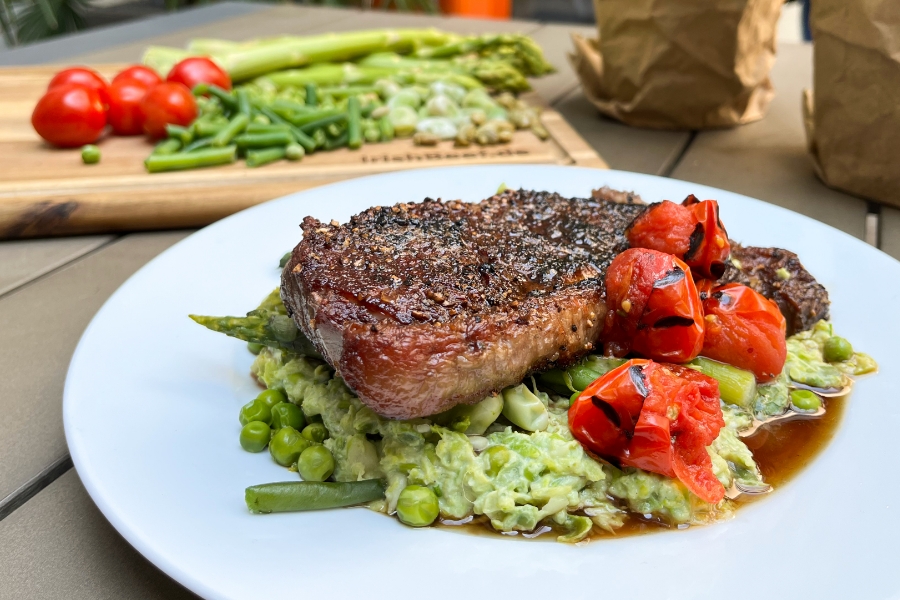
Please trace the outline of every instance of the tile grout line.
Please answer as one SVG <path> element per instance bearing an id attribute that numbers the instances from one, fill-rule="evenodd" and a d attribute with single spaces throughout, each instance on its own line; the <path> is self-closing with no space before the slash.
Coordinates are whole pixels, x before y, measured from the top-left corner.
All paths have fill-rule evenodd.
<path id="1" fill-rule="evenodd" d="M 0 501 L 0 522 L 48 486 L 74 466 L 70 455 L 66 453 L 32 478 Z"/>
<path id="2" fill-rule="evenodd" d="M 687 139 L 681 148 L 670 156 L 658 171 L 658 175 L 664 177 L 671 177 L 672 174 L 686 154 L 696 138 L 698 133 L 696 130 L 691 130 Z"/>
<path id="3" fill-rule="evenodd" d="M 11 295 L 56 273 L 81 260 L 88 257 L 118 241 L 125 237 L 125 234 L 114 234 L 112 238 L 92 249 L 50 269 L 36 276 L 0 293 L 0 301 Z"/>

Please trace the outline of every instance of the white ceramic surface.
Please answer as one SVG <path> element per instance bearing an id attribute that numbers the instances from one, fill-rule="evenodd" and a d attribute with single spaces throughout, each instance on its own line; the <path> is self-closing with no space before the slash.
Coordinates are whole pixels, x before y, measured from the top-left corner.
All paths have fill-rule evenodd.
<path id="1" fill-rule="evenodd" d="M 900 596 L 900 535 L 897 433 L 900 429 L 897 340 L 900 317 L 900 263 L 854 238 L 802 216 L 740 195 L 679 181 L 622 172 L 546 166 L 482 166 L 407 171 L 352 180 L 299 193 L 246 210 L 194 234 L 146 265 L 113 295 L 89 325 L 72 359 L 64 394 L 65 431 L 76 469 L 94 501 L 121 534 L 152 562 L 193 591 L 207 598 L 458 598 L 462 597 L 792 599 L 880 599 Z M 242 343 L 192 324 L 186 314 L 244 314 L 279 283 L 278 259 L 299 241 L 298 223 L 306 215 L 342 221 L 367 207 L 437 197 L 477 200 L 492 194 L 500 184 L 584 196 L 600 185 L 636 191 L 646 200 L 683 199 L 689 193 L 720 200 L 722 218 L 733 238 L 752 245 L 776 245 L 798 252 L 807 268 L 830 290 L 835 329 L 880 362 L 881 374 L 860 381 L 835 440 L 796 479 L 766 499 L 741 509 L 733 520 L 712 526 L 594 542 L 578 547 L 432 529 L 414 530 L 364 508 L 263 516 L 249 515 L 242 500 L 245 486 L 291 477 L 264 454 L 247 454 L 238 446 L 238 409 L 259 391 L 247 373 L 252 357 Z"/>

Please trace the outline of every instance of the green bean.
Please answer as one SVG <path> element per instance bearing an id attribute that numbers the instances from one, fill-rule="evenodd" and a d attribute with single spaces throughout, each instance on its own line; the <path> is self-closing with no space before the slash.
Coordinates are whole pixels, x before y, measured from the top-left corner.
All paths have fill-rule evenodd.
<path id="1" fill-rule="evenodd" d="M 327 428 L 321 423 L 311 423 L 302 430 L 301 435 L 312 442 L 321 444 L 328 436 Z"/>
<path id="2" fill-rule="evenodd" d="M 249 95 L 246 89 L 240 88 L 235 91 L 235 93 L 237 100 L 237 108 L 240 113 L 246 115 L 249 119 L 252 115 L 252 108 Z"/>
<path id="3" fill-rule="evenodd" d="M 325 148 L 327 141 L 327 137 L 325 133 L 324 129 L 318 129 L 313 133 L 312 138 L 314 141 L 316 148 Z"/>
<path id="4" fill-rule="evenodd" d="M 567 371 L 571 378 L 572 386 L 577 390 L 584 390 L 595 381 L 600 378 L 602 374 L 584 365 L 576 365 L 569 368 Z"/>
<path id="5" fill-rule="evenodd" d="M 397 516 L 404 524 L 415 527 L 429 526 L 439 515 L 439 505 L 436 495 L 430 488 L 417 485 L 410 485 L 403 489 L 399 496 L 397 504 Z"/>
<path id="6" fill-rule="evenodd" d="M 215 85 L 209 85 L 207 90 L 209 94 L 217 98 L 222 104 L 225 107 L 232 111 L 237 110 L 238 106 L 237 101 L 233 95 L 227 91 Z"/>
<path id="7" fill-rule="evenodd" d="M 702 357 L 698 357 L 686 365 L 716 380 L 719 385 L 719 393 L 723 402 L 744 407 L 750 407 L 756 398 L 757 392 L 756 379 L 753 373 L 730 365 Z"/>
<path id="8" fill-rule="evenodd" d="M 340 125 L 336 123 L 332 123 L 325 127 L 326 136 L 327 135 L 332 138 L 339 137 L 343 132 L 346 129 Z"/>
<path id="9" fill-rule="evenodd" d="M 317 87 L 315 83 L 307 83 L 305 88 L 306 94 L 306 105 L 312 107 L 316 107 L 318 104 L 318 100 Z"/>
<path id="10" fill-rule="evenodd" d="M 152 155 L 145 160 L 145 167 L 151 173 L 186 169 L 227 164 L 234 162 L 236 154 L 236 145 L 222 148 L 200 150 L 188 153 L 184 152 L 165 155 Z"/>
<path id="11" fill-rule="evenodd" d="M 283 132 L 290 132 L 291 130 L 290 125 L 274 124 L 266 124 L 250 123 L 245 130 L 245 133 L 252 134 Z"/>
<path id="12" fill-rule="evenodd" d="M 167 124 L 165 128 L 169 138 L 175 138 L 180 140 L 185 145 L 189 144 L 193 139 L 193 131 L 189 128 L 173 124 Z"/>
<path id="13" fill-rule="evenodd" d="M 247 347 L 249 352 L 254 355 L 258 355 L 264 346 L 261 344 L 252 342 L 248 342 Z"/>
<path id="14" fill-rule="evenodd" d="M 279 404 L 288 402 L 288 398 L 281 390 L 275 389 L 267 389 L 259 393 L 256 399 L 261 401 L 271 408 Z"/>
<path id="15" fill-rule="evenodd" d="M 827 362 L 842 362 L 850 359 L 853 355 L 853 349 L 849 341 L 844 338 L 837 336 L 829 338 L 825 343 L 823 351 L 824 357 Z"/>
<path id="16" fill-rule="evenodd" d="M 340 98 L 351 97 L 363 94 L 367 94 L 378 93 L 378 88 L 371 86 L 343 86 L 339 87 L 323 87 L 319 89 L 319 93 L 323 96 L 331 96 L 335 98 Z"/>
<path id="17" fill-rule="evenodd" d="M 341 110 L 333 108 L 315 108 L 315 109 L 302 113 L 295 113 L 289 121 L 296 127 L 302 127 L 306 125 L 325 118 L 344 113 Z"/>
<path id="18" fill-rule="evenodd" d="M 344 123 L 347 119 L 347 114 L 343 112 L 333 113 L 328 116 L 326 116 L 301 126 L 300 130 L 308 134 L 316 130 L 317 129 L 326 127 L 330 124 L 335 123 Z"/>
<path id="19" fill-rule="evenodd" d="M 285 149 L 285 158 L 292 161 L 297 161 L 302 159 L 305 155 L 305 150 L 302 145 L 296 144 L 289 144 Z"/>
<path id="20" fill-rule="evenodd" d="M 285 111 L 289 113 L 298 113 L 305 114 L 313 112 L 315 110 L 305 104 L 282 98 L 278 98 L 272 102 L 271 107 L 273 110 L 281 114 L 281 111 Z M 286 119 L 290 120 L 287 116 Z"/>
<path id="21" fill-rule="evenodd" d="M 268 445 L 271 435 L 271 429 L 267 423 L 260 421 L 250 421 L 244 425 L 240 433 L 239 441 L 241 446 L 245 451 L 252 452 L 261 452 Z"/>
<path id="22" fill-rule="evenodd" d="M 334 470 L 335 462 L 332 454 L 326 447 L 319 445 L 308 447 L 303 451 L 297 459 L 297 470 L 301 477 L 306 481 L 324 481 L 330 477 Z"/>
<path id="23" fill-rule="evenodd" d="M 228 125 L 227 121 L 224 122 L 205 119 L 199 119 L 192 124 L 196 138 L 202 138 L 215 136 L 217 134 Z"/>
<path id="24" fill-rule="evenodd" d="M 359 149 L 362 145 L 361 116 L 361 110 L 360 101 L 358 96 L 350 96 L 348 99 L 348 140 L 347 144 L 352 149 Z"/>
<path id="25" fill-rule="evenodd" d="M 285 158 L 286 154 L 285 147 L 272 147 L 253 150 L 248 150 L 246 156 L 246 162 L 247 166 L 253 168 L 260 167 Z"/>
<path id="26" fill-rule="evenodd" d="M 272 407 L 272 426 L 275 430 L 279 430 L 284 427 L 292 427 L 299 431 L 303 429 L 305 424 L 305 419 L 303 414 L 299 407 L 289 402 L 281 402 Z"/>
<path id="27" fill-rule="evenodd" d="M 238 112 L 229 122 L 229 123 L 214 136 L 211 142 L 211 146 L 216 147 L 223 147 L 229 145 L 235 137 L 243 132 L 249 123 L 249 117 L 246 113 Z"/>
<path id="28" fill-rule="evenodd" d="M 553 369 L 539 373 L 536 377 L 538 382 L 543 389 L 548 389 L 558 394 L 564 395 L 568 395 L 575 391 L 571 376 L 566 370 L 558 369 Z"/>
<path id="29" fill-rule="evenodd" d="M 210 147 L 214 137 L 206 137 L 195 140 L 183 148 L 183 152 L 192 152 L 199 149 Z"/>
<path id="30" fill-rule="evenodd" d="M 194 96 L 202 96 L 206 95 L 209 91 L 209 83 L 201 82 L 194 86 L 194 87 L 191 91 Z"/>
<path id="31" fill-rule="evenodd" d="M 152 152 L 152 154 L 161 156 L 174 154 L 181 148 L 182 144 L 178 139 L 169 138 L 158 143 Z"/>
<path id="32" fill-rule="evenodd" d="M 99 162 L 101 157 L 100 149 L 95 145 L 89 144 L 83 146 L 81 149 L 81 157 L 84 164 L 95 164 Z"/>
<path id="33" fill-rule="evenodd" d="M 381 141 L 386 142 L 390 141 L 394 139 L 394 129 L 392 124 L 389 119 L 385 116 L 378 119 L 378 124 L 381 134 Z"/>
<path id="34" fill-rule="evenodd" d="M 334 138 L 330 138 L 326 140 L 325 147 L 326 150 L 332 150 L 336 148 L 343 147 L 347 145 L 349 140 L 349 135 L 348 131 L 343 131 L 338 137 Z"/>
<path id="35" fill-rule="evenodd" d="M 294 126 L 267 107 L 257 107 L 261 112 L 270 119 L 272 123 L 288 125 L 291 133 L 296 141 L 303 146 L 306 152 L 313 153 L 317 146 L 317 143 L 305 133 L 298 128 Z"/>
<path id="36" fill-rule="evenodd" d="M 379 479 L 349 482 L 327 482 L 295 481 L 264 484 L 248 487 L 245 492 L 245 501 L 249 510 L 254 513 L 270 513 L 327 509 L 355 505 L 384 498 L 384 485 Z"/>
<path id="37" fill-rule="evenodd" d="M 244 134 L 237 136 L 234 140 L 238 148 L 245 149 L 270 148 L 274 146 L 285 146 L 292 142 L 293 138 L 289 132 L 274 132 L 265 134 Z"/>

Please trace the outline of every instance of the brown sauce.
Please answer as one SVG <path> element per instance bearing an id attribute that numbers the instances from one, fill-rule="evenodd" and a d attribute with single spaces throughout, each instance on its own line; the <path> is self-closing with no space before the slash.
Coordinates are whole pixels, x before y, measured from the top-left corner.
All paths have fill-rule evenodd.
<path id="1" fill-rule="evenodd" d="M 754 435 L 743 440 L 752 452 L 765 481 L 777 490 L 802 471 L 828 444 L 833 437 L 841 421 L 850 395 L 837 398 L 825 399 L 826 414 L 818 418 L 803 419 L 771 424 L 763 427 Z M 554 542 L 560 533 L 548 527 L 541 527 L 533 533 L 503 534 L 493 529 L 488 518 L 483 516 L 476 516 L 464 524 L 451 524 L 438 522 L 435 526 L 450 531 L 471 534 L 496 536 L 501 535 L 518 539 L 535 539 Z M 630 512 L 625 524 L 611 533 L 601 530 L 595 526 L 585 540 L 610 539 L 687 528 L 687 525 L 674 526 L 645 518 Z M 742 502 L 734 502 L 739 509 Z"/>

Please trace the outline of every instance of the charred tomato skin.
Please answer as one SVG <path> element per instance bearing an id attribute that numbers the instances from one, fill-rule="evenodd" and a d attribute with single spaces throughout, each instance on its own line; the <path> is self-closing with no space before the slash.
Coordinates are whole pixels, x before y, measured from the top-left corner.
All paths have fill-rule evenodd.
<path id="1" fill-rule="evenodd" d="M 653 360 L 677 363 L 690 361 L 700 353 L 704 335 L 702 305 L 689 266 L 672 255 L 650 249 L 632 248 L 618 255 L 608 269 L 605 282 L 608 309 L 605 325 L 605 353 L 614 356 L 624 356 L 632 352 Z"/>
<path id="2" fill-rule="evenodd" d="M 725 264 L 730 252 L 728 237 L 719 217 L 718 203 L 714 200 L 699 200 L 691 194 L 680 205 L 667 200 L 652 205 L 632 222 L 625 233 L 632 248 L 646 248 L 671 254 L 683 260 L 700 277 L 715 280 L 720 278 L 725 272 Z"/>
<path id="3" fill-rule="evenodd" d="M 786 359 L 786 320 L 775 303 L 747 286 L 733 283 L 711 289 L 703 303 L 706 327 L 702 355 L 753 372 L 759 382 L 771 381 L 781 373 Z"/>

